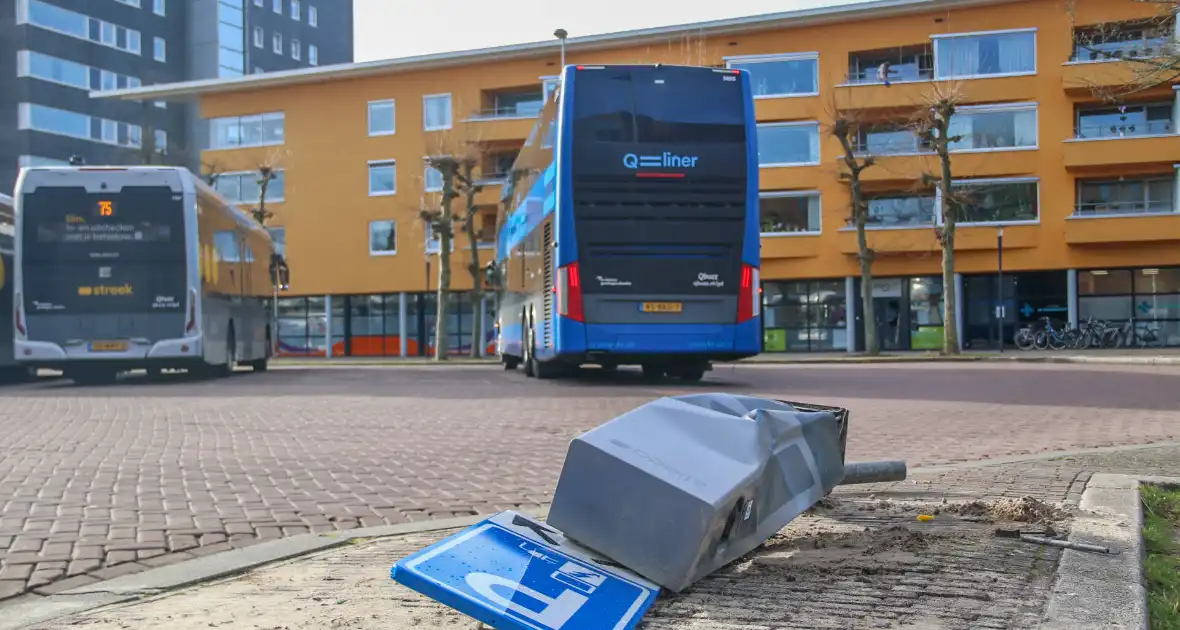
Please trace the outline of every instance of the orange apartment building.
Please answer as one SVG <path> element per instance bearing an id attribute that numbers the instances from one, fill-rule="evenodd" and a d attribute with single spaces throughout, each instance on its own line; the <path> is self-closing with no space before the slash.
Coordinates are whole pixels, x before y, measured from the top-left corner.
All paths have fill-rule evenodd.
<path id="1" fill-rule="evenodd" d="M 1077 324 L 1092 316 L 1152 330 L 1167 345 L 1180 346 L 1180 136 L 1175 132 L 1180 110 L 1175 77 L 1110 101 L 1100 93 L 1123 93 L 1153 55 L 1175 43 L 1175 27 L 1162 36 L 1138 30 L 1159 6 L 1127 0 L 1079 0 L 1072 20 L 1061 0 L 883 0 L 853 5 L 568 39 L 567 64 L 662 63 L 740 67 L 749 70 L 756 88 L 762 198 L 765 351 L 856 351 L 860 342 L 855 230 L 848 228 L 849 191 L 837 168 L 842 146 L 828 131 L 836 114 L 858 121 L 857 148 L 876 158 L 863 177 L 871 197 L 869 242 L 875 252 L 873 300 L 884 350 L 934 348 L 941 333 L 941 284 L 934 192 L 922 183 L 938 162 L 903 123 L 936 89 L 953 90 L 963 99 L 952 123 L 961 137 L 952 158 L 955 180 L 968 200 L 957 236 L 958 317 L 964 348 L 995 348 L 999 315 L 1008 341 L 1017 326 L 1048 316 Z M 285 353 L 348 355 L 417 355 L 427 352 L 432 335 L 438 247 L 417 214 L 440 184 L 423 157 L 474 145 L 481 159 L 480 241 L 490 245 L 501 185 L 560 69 L 560 44 L 555 41 L 106 92 L 96 97 L 144 100 L 196 100 L 210 131 L 202 162 L 221 171 L 217 186 L 228 197 L 252 204 L 258 195 L 253 173 L 260 163 L 275 163 L 282 175 L 270 188 L 271 231 L 284 245 L 292 271 L 291 296 L 283 300 L 280 333 Z M 465 352 L 472 328 L 468 297 L 456 294 L 450 347 Z M 1099 45 L 1124 59 L 1111 59 L 1077 43 L 1080 34 L 1101 23 L 1123 26 Z M 459 237 L 453 255 L 455 288 L 470 287 L 468 245 Z M 1002 311 L 997 272 L 1002 229 Z M 884 62 L 890 63 L 888 86 L 877 75 Z"/>

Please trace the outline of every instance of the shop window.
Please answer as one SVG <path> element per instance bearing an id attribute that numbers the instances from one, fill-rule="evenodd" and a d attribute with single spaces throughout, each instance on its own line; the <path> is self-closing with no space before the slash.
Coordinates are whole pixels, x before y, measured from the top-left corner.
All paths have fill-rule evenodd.
<path id="1" fill-rule="evenodd" d="M 400 330 L 400 299 L 398 294 L 348 295 L 348 334 L 349 340 L 347 347 L 349 356 L 400 356 L 401 347 Z"/>
<path id="2" fill-rule="evenodd" d="M 1180 267 L 1166 268 L 1117 269 L 1107 270 L 1087 270 L 1078 272 L 1078 315 L 1083 322 L 1092 317 L 1121 327 L 1127 345 L 1137 345 L 1140 341 L 1157 346 L 1180 346 Z"/>
<path id="3" fill-rule="evenodd" d="M 910 348 L 916 350 L 932 350 L 941 348 L 944 335 L 943 304 L 943 292 L 942 279 L 938 277 L 910 279 Z"/>
<path id="4" fill-rule="evenodd" d="M 326 356 L 325 336 L 327 323 L 324 298 L 299 297 L 297 298 L 280 298 L 278 302 L 278 325 L 279 355 L 284 356 Z"/>
<path id="5" fill-rule="evenodd" d="M 798 351 L 834 351 L 847 349 L 845 284 L 842 279 L 804 282 L 767 282 L 763 286 L 764 316 L 764 352 Z"/>

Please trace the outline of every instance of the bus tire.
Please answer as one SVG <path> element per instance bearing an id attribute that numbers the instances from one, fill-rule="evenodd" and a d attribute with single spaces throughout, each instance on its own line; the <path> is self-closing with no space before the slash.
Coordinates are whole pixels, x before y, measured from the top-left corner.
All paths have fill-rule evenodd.
<path id="1" fill-rule="evenodd" d="M 520 364 L 520 360 L 516 357 L 505 355 L 502 358 L 504 370 L 509 371 L 515 370 Z"/>
<path id="2" fill-rule="evenodd" d="M 644 378 L 648 380 L 657 380 L 663 377 L 665 373 L 665 369 L 663 367 L 653 364 L 645 364 L 641 365 Z"/>
<path id="3" fill-rule="evenodd" d="M 269 361 L 266 357 L 262 359 L 258 359 L 251 362 L 250 366 L 254 372 L 258 372 L 259 373 L 268 371 Z"/>
<path id="4" fill-rule="evenodd" d="M 679 371 L 677 375 L 682 381 L 689 382 L 698 382 L 702 380 L 705 373 L 705 368 L 700 366 L 687 366 Z"/>
<path id="5" fill-rule="evenodd" d="M 84 368 L 74 371 L 67 372 L 67 377 L 71 379 L 75 385 L 83 386 L 100 385 L 105 385 L 113 383 L 117 380 L 118 374 L 116 370 L 108 368 Z"/>

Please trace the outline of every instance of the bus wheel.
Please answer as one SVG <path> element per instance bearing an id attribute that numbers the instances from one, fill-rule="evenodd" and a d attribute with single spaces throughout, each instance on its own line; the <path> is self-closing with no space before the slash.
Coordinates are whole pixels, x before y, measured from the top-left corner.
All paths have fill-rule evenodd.
<path id="1" fill-rule="evenodd" d="M 504 355 L 502 358 L 502 362 L 504 367 L 504 370 L 509 371 L 514 370 L 520 365 L 520 360 L 516 357 Z"/>
<path id="2" fill-rule="evenodd" d="M 65 375 L 76 383 L 74 384 L 83 386 L 92 385 L 103 385 L 112 383 L 116 381 L 118 373 L 114 369 L 94 368 L 86 368 L 70 372 Z"/>
<path id="3" fill-rule="evenodd" d="M 254 372 L 268 372 L 269 362 L 267 358 L 262 359 L 258 359 L 250 362 L 250 366 Z"/>
<path id="4" fill-rule="evenodd" d="M 226 377 L 232 375 L 237 364 L 236 347 L 236 338 L 234 329 L 231 323 L 227 335 L 226 358 L 226 363 L 218 368 L 219 376 Z"/>
<path id="5" fill-rule="evenodd" d="M 535 368 L 536 362 L 533 356 L 533 334 L 531 324 L 526 329 L 524 336 L 523 351 L 524 356 L 523 360 L 524 368 L 524 372 L 527 377 L 536 377 Z"/>
<path id="6" fill-rule="evenodd" d="M 642 364 L 642 370 L 644 378 L 648 380 L 657 380 L 663 377 L 665 373 L 665 371 L 663 367 L 653 364 Z"/>
<path id="7" fill-rule="evenodd" d="M 678 371 L 677 375 L 682 381 L 689 382 L 697 382 L 701 381 L 706 370 L 700 366 L 687 366 Z"/>

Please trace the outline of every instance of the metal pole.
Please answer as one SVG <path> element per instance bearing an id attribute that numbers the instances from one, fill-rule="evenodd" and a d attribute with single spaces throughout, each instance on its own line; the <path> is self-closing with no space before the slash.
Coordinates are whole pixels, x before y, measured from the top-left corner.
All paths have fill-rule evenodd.
<path id="1" fill-rule="evenodd" d="M 901 481 L 905 480 L 907 476 L 907 466 L 905 461 L 899 460 L 885 460 L 872 462 L 850 462 L 845 464 L 845 471 L 843 479 L 838 485 L 849 485 Z"/>
<path id="2" fill-rule="evenodd" d="M 559 39 L 561 52 L 561 68 L 565 68 L 565 41 L 568 36 L 568 32 L 560 28 L 554 31 L 554 36 Z"/>
<path id="3" fill-rule="evenodd" d="M 1003 228 L 1001 225 L 997 231 L 997 308 L 996 312 L 997 316 L 997 327 L 999 352 L 1004 353 L 1003 325 L 1005 312 L 1004 304 L 1003 279 Z"/>

